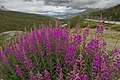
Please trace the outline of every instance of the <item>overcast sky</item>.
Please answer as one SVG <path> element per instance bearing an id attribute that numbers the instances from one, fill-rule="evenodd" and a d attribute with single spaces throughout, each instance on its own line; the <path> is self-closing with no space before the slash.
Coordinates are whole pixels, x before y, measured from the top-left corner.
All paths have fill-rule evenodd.
<path id="1" fill-rule="evenodd" d="M 120 4 L 120 0 L 0 0 L 0 5 L 2 5 L 11 10 L 19 11 L 24 12 L 36 13 L 41 14 L 52 15 L 56 15 L 60 14 L 58 15 L 70 14 L 79 13 L 77 12 L 85 11 L 85 8 L 108 8 L 114 6 L 118 4 Z"/>

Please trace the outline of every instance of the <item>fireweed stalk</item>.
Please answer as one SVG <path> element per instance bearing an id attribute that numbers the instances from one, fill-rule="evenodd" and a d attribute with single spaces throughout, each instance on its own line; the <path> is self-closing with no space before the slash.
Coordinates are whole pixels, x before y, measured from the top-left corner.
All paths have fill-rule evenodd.
<path id="1" fill-rule="evenodd" d="M 21 79 L 28 80 L 97 80 L 116 80 L 120 79 L 120 50 L 116 49 L 115 48 L 113 52 L 106 50 L 106 42 L 102 35 L 103 35 L 104 31 L 104 27 L 103 25 L 99 25 L 96 29 L 95 34 L 93 38 L 89 40 L 87 38 L 89 35 L 89 27 L 87 27 L 83 33 L 84 34 L 80 33 L 79 25 L 76 26 L 75 33 L 71 33 L 70 28 L 63 28 L 59 25 L 56 25 L 55 29 L 50 27 L 46 28 L 36 29 L 31 29 L 30 33 L 25 32 L 23 36 L 18 38 L 17 42 L 11 45 L 5 45 L 1 48 L 0 49 L 0 67 L 4 77 L 8 79 L 21 80 Z"/>

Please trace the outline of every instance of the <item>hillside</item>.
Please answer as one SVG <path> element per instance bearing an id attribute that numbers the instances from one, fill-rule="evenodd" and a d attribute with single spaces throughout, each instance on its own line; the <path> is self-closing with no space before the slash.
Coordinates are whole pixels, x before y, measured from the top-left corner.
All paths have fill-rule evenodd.
<path id="1" fill-rule="evenodd" d="M 48 25 L 48 24 L 50 20 L 52 24 L 53 23 L 55 22 L 55 19 L 53 18 L 41 15 L 31 14 L 27 13 L 23 13 L 10 11 L 0 11 L 0 33 L 8 31 L 16 30 L 20 31 L 24 31 L 26 27 L 27 31 L 34 27 L 35 26 L 33 26 L 35 22 L 37 28 L 38 26 L 39 28 L 40 23 L 42 22 L 45 26 Z M 85 27 L 89 24 L 91 28 L 95 28 L 99 23 L 98 23 L 87 21 L 83 19 L 82 19 L 78 16 L 74 17 L 76 16 L 72 17 L 71 18 L 66 20 L 62 20 L 62 24 L 66 24 L 69 19 L 71 22 L 71 27 L 75 27 L 78 22 L 82 27 Z M 113 25 L 112 24 L 113 28 L 116 28 L 113 30 L 118 30 L 120 31 L 119 25 Z M 108 24 L 107 25 L 108 27 Z"/>
<path id="2" fill-rule="evenodd" d="M 24 30 L 26 26 L 27 29 L 30 29 L 30 27 L 33 27 L 35 21 L 36 26 L 39 27 L 39 25 L 42 21 L 44 23 L 42 24 L 47 23 L 50 21 L 52 21 L 54 20 L 49 17 L 45 17 L 47 16 L 32 14 L 24 13 L 9 11 L 0 11 L 0 33 L 6 31 L 17 30 L 21 31 L 19 30 Z"/>
<path id="3" fill-rule="evenodd" d="M 94 8 L 96 9 L 92 8 L 87 8 L 86 11 L 85 11 L 75 14 L 78 15 L 82 18 L 88 18 L 89 16 L 88 15 L 93 12 L 96 12 L 102 10 L 99 8 Z"/>
<path id="4" fill-rule="evenodd" d="M 88 16 L 95 19 L 99 19 L 99 17 L 102 13 L 104 19 L 107 20 L 111 17 L 111 19 L 109 20 L 116 21 L 120 21 L 120 3 L 119 5 L 112 7 L 108 9 L 101 10 L 96 12 L 93 12 Z"/>
<path id="5" fill-rule="evenodd" d="M 1 5 L 0 6 L 0 11 L 10 11 L 8 9 Z"/>

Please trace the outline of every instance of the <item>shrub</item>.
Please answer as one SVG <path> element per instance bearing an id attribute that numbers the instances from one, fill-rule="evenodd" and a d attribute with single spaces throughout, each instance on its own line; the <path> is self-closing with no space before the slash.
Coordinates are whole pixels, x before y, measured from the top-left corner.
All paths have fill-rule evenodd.
<path id="1" fill-rule="evenodd" d="M 10 80 L 20 80 L 20 79 L 24 80 L 28 79 L 29 80 L 97 80 L 118 80 L 120 77 L 120 52 L 118 49 L 114 49 L 114 51 L 108 52 L 106 50 L 106 43 L 103 37 L 102 36 L 104 28 L 103 25 L 99 25 L 96 29 L 94 37 L 89 41 L 87 41 L 87 37 L 89 34 L 89 28 L 87 27 L 82 35 L 79 31 L 79 27 L 77 26 L 74 32 L 75 33 L 71 33 L 69 28 L 66 28 L 62 29 L 61 26 L 56 26 L 55 28 L 51 28 L 49 27 L 36 30 L 36 29 L 30 31 L 32 32 L 28 33 L 25 33 L 24 36 L 19 38 L 18 41 L 11 45 L 4 45 L 0 50 L 0 57 L 1 65 L 0 65 L 3 75 L 3 79 Z"/>

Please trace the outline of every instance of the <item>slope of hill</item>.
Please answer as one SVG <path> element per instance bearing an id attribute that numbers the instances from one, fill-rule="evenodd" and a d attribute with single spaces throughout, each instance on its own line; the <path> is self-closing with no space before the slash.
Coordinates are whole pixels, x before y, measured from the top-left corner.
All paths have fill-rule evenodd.
<path id="1" fill-rule="evenodd" d="M 112 7 L 108 9 L 101 10 L 96 12 L 92 12 L 89 16 L 91 16 L 91 18 L 98 19 L 101 14 L 102 14 L 104 19 L 106 20 L 110 20 L 109 19 L 113 21 L 120 21 L 120 3 L 119 5 Z"/>
<path id="2" fill-rule="evenodd" d="M 93 12 L 96 12 L 101 10 L 103 9 L 97 8 L 93 9 L 95 8 L 87 8 L 86 11 L 84 11 L 76 14 L 78 15 L 82 18 L 88 18 L 89 16 L 88 15 Z"/>
<path id="3" fill-rule="evenodd" d="M 52 17 L 52 20 L 51 18 L 46 16 L 33 14 L 23 13 L 11 11 L 4 11 L 0 10 L 0 33 L 5 31 L 18 30 L 20 31 L 21 29 L 23 31 L 26 27 L 27 29 L 28 30 L 33 27 L 35 21 L 36 25 L 36 27 L 39 27 L 39 25 L 42 21 L 44 23 L 42 24 L 47 23 L 47 25 L 49 21 L 53 21 L 52 22 L 54 21 Z"/>
<path id="4" fill-rule="evenodd" d="M 10 11 L 8 9 L 1 5 L 0 6 L 0 11 Z"/>

